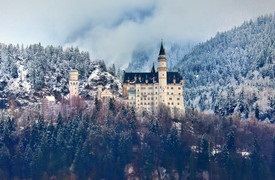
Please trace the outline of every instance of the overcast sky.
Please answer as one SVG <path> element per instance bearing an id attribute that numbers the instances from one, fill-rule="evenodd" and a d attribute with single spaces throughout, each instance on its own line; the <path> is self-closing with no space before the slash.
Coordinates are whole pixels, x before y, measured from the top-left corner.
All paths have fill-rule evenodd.
<path id="1" fill-rule="evenodd" d="M 206 40 L 213 36 L 219 31 L 223 31 L 228 30 L 235 26 L 241 25 L 245 20 L 249 20 L 261 15 L 270 14 L 275 12 L 275 0 L 170 0 L 83 0 L 0 0 L 0 42 L 26 45 L 40 42 L 44 45 L 78 46 L 82 50 L 86 50 L 90 52 L 91 59 L 103 59 L 109 64 L 115 62 L 116 64 L 125 66 L 125 64 L 131 60 L 131 53 L 137 46 L 146 45 L 159 44 L 161 37 L 166 41 L 181 43 L 192 41 L 200 42 Z"/>

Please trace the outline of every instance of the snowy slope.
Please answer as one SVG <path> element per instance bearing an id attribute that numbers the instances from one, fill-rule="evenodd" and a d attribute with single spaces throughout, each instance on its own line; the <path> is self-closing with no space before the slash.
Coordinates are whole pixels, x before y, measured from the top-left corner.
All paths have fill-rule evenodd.
<path id="1" fill-rule="evenodd" d="M 41 99 L 46 96 L 53 95 L 57 101 L 61 101 L 63 99 L 68 97 L 69 90 L 68 86 L 69 70 L 76 69 L 79 71 L 79 79 L 80 83 L 79 90 L 80 95 L 85 99 L 92 99 L 96 93 L 97 85 L 102 85 L 118 95 L 121 93 L 121 83 L 119 79 L 108 72 L 105 64 L 103 60 L 91 61 L 88 53 L 79 51 L 78 48 L 70 48 L 63 50 L 62 47 L 56 47 L 50 46 L 44 47 L 40 44 L 35 44 L 25 48 L 11 45 L 0 44 L 0 109 L 13 109 L 32 108 L 39 109 Z"/>
<path id="2" fill-rule="evenodd" d="M 275 74 L 275 15 L 259 17 L 256 21 L 245 22 L 242 26 L 238 27 L 226 32 L 219 33 L 213 38 L 194 47 L 192 51 L 183 57 L 175 67 L 180 67 L 185 80 L 185 98 L 187 106 L 203 111 L 211 112 L 215 112 L 222 115 L 230 115 L 234 114 L 238 115 L 243 119 L 255 116 L 258 108 L 260 112 L 258 119 L 275 121 L 275 108 L 273 102 L 275 98 L 275 80 L 274 82 Z M 234 93 L 228 93 L 232 87 Z M 240 96 L 244 96 L 243 100 Z M 242 89 L 243 95 L 241 93 Z"/>

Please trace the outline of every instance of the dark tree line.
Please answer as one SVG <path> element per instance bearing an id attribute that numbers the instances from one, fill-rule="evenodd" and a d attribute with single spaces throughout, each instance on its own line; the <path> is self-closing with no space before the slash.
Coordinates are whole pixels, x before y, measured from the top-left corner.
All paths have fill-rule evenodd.
<path id="1" fill-rule="evenodd" d="M 41 117 L 28 126 L 19 128 L 12 119 L 1 119 L 0 124 L 0 179 L 37 179 L 48 178 L 66 179 L 70 178 L 85 179 L 89 178 L 96 179 L 125 179 L 129 177 L 137 177 L 141 179 L 152 179 L 153 177 L 173 179 L 198 179 L 206 176 L 212 179 L 260 179 L 264 177 L 268 179 L 274 178 L 275 156 L 275 150 L 274 125 L 261 123 L 253 120 L 244 122 L 235 117 L 225 118 L 213 115 L 207 115 L 190 110 L 186 110 L 186 116 L 182 119 L 173 119 L 164 111 L 158 114 L 151 114 L 145 113 L 140 117 L 136 115 L 134 109 L 126 107 L 112 99 L 107 103 L 95 100 L 95 107 L 92 112 L 85 114 L 77 111 L 65 118 L 60 115 L 48 123 Z M 250 154 L 244 155 L 244 150 Z"/>

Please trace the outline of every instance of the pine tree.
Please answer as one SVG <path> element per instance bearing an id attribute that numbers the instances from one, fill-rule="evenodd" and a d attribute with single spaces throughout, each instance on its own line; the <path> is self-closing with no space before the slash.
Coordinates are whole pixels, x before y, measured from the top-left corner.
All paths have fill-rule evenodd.
<path id="1" fill-rule="evenodd" d="M 202 138 L 200 144 L 200 151 L 198 157 L 198 167 L 202 170 L 204 171 L 205 170 L 207 171 L 209 167 L 209 158 L 210 160 L 209 154 L 208 141 L 204 138 Z"/>
<path id="2" fill-rule="evenodd" d="M 273 149 L 272 158 L 271 171 L 274 179 L 275 177 L 275 133 L 273 136 Z"/>
<path id="3" fill-rule="evenodd" d="M 262 168 L 263 168 L 261 155 L 260 154 L 260 147 L 258 143 L 258 141 L 255 137 L 254 139 L 253 146 L 253 150 L 251 155 L 252 167 L 253 179 L 261 179 L 262 175 Z"/>
<path id="4" fill-rule="evenodd" d="M 222 152 L 222 157 L 221 162 L 223 166 L 227 176 L 230 178 L 232 178 L 236 177 L 236 170 L 237 172 L 236 165 L 236 158 L 237 158 L 235 142 L 235 133 L 232 131 L 230 131 L 227 135 L 225 144 L 224 145 L 221 154 Z"/>
<path id="5" fill-rule="evenodd" d="M 116 76 L 116 69 L 115 64 L 112 64 L 112 65 L 109 69 L 108 71 L 111 75 Z"/>
<path id="6" fill-rule="evenodd" d="M 91 151 L 90 142 L 86 141 L 83 144 L 83 146 L 79 146 L 76 152 L 74 163 L 74 170 L 80 179 L 86 179 L 88 176 L 89 178 L 89 173 L 91 169 L 92 165 L 93 154 Z"/>
<path id="7" fill-rule="evenodd" d="M 113 112 L 114 114 L 115 112 L 115 99 L 114 98 L 110 98 L 109 101 L 109 111 Z"/>
<path id="8" fill-rule="evenodd" d="M 256 102 L 255 111 L 255 119 L 256 117 L 259 121 L 259 115 L 260 113 L 259 106 Z"/>
<path id="9" fill-rule="evenodd" d="M 0 142 L 0 170 L 1 168 L 4 172 L 8 173 L 3 177 L 2 178 L 0 174 L 0 178 L 6 179 L 5 178 L 5 177 L 9 177 L 11 172 L 11 162 L 12 156 L 9 149 L 7 147 L 3 142 Z"/>

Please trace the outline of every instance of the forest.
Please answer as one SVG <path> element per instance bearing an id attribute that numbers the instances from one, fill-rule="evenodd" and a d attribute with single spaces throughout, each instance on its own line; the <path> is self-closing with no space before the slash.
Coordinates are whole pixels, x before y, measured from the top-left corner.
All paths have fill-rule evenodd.
<path id="1" fill-rule="evenodd" d="M 244 120 L 255 114 L 255 111 L 259 111 L 258 119 L 262 121 L 275 122 L 275 111 L 274 102 L 275 96 L 274 92 L 275 64 L 275 14 L 262 16 L 255 19 L 244 22 L 241 26 L 233 28 L 225 32 L 220 32 L 210 39 L 195 46 L 190 53 L 186 54 L 174 67 L 179 68 L 183 75 L 185 83 L 186 106 L 206 112 L 213 112 L 221 115 L 226 114 L 228 115 L 237 114 Z"/>
<path id="2" fill-rule="evenodd" d="M 11 118 L 1 119 L 0 124 L 0 179 L 121 179 L 138 177 L 140 179 L 150 179 L 154 178 L 165 179 L 200 179 L 204 178 L 217 179 L 275 179 L 275 128 L 272 124 L 260 122 L 254 118 L 242 122 L 238 116 L 223 116 L 205 114 L 188 108 L 184 117 L 180 118 L 171 118 L 169 111 L 166 107 L 160 107 L 158 113 L 151 113 L 145 112 L 138 116 L 133 109 L 125 106 L 113 98 L 104 103 L 95 98 L 93 109 L 88 111 L 84 109 L 77 109 L 66 115 L 59 114 L 56 118 L 45 121 L 42 116 L 37 119 L 28 119 L 26 126 L 20 126 Z"/>
<path id="3" fill-rule="evenodd" d="M 70 47 L 66 48 L 50 46 L 43 47 L 40 43 L 26 46 L 13 45 L 11 44 L 8 45 L 0 43 L 0 113 L 3 112 L 7 114 L 8 111 L 18 111 L 18 114 L 24 114 L 24 111 L 38 111 L 40 100 L 46 96 L 54 96 L 57 102 L 59 102 L 66 98 L 69 92 L 68 84 L 69 70 L 77 69 L 79 73 L 79 91 L 81 96 L 87 100 L 93 98 L 97 90 L 97 85 L 101 85 L 104 87 L 108 88 L 118 94 L 121 87 L 121 83 L 117 75 L 115 65 L 108 68 L 103 60 L 91 60 L 88 52 L 81 51 L 76 47 Z"/>

